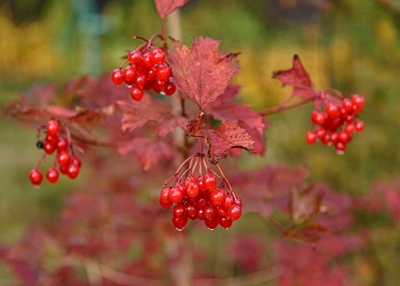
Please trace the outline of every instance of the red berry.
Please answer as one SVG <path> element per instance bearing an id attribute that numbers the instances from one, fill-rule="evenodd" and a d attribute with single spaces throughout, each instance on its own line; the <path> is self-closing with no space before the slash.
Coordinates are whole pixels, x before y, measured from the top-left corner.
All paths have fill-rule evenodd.
<path id="1" fill-rule="evenodd" d="M 214 205 L 211 205 L 207 206 L 204 210 L 205 214 L 205 218 L 208 219 L 209 219 L 213 218 L 217 216 L 217 210 L 215 206 Z"/>
<path id="2" fill-rule="evenodd" d="M 199 186 L 197 182 L 189 182 L 186 187 L 186 193 L 188 196 L 189 197 L 193 199 L 194 198 L 198 196 L 200 191 L 199 190 Z"/>
<path id="3" fill-rule="evenodd" d="M 153 64 L 154 65 L 163 63 L 165 60 L 165 54 L 162 50 L 157 48 L 158 49 L 153 50 L 150 57 Z"/>
<path id="4" fill-rule="evenodd" d="M 39 187 L 42 181 L 43 177 L 41 172 L 37 169 L 32 169 L 29 174 L 29 177 L 30 181 L 34 187 Z"/>
<path id="5" fill-rule="evenodd" d="M 153 88 L 155 92 L 160 93 L 165 89 L 165 86 L 166 82 L 159 79 L 156 79 L 153 84 Z"/>
<path id="6" fill-rule="evenodd" d="M 43 150 L 44 148 L 45 153 L 50 155 L 50 154 L 54 153 L 55 149 L 56 151 L 56 146 L 47 141 L 46 140 L 43 146 Z"/>
<path id="7" fill-rule="evenodd" d="M 59 167 L 60 173 L 64 174 L 65 175 L 69 174 L 68 173 L 68 171 L 69 165 L 62 165 L 60 166 Z"/>
<path id="8" fill-rule="evenodd" d="M 147 81 L 152 81 L 156 79 L 155 68 L 152 68 L 148 71 L 147 76 Z"/>
<path id="9" fill-rule="evenodd" d="M 59 178 L 59 173 L 56 168 L 51 168 L 47 171 L 46 176 L 47 180 L 51 183 L 53 183 L 53 184 L 57 182 Z"/>
<path id="10" fill-rule="evenodd" d="M 214 174 L 210 172 L 209 172 L 205 174 L 202 179 L 203 186 L 203 190 L 207 191 L 207 190 L 211 191 L 215 190 L 217 182 L 216 178 Z"/>
<path id="11" fill-rule="evenodd" d="M 203 209 L 198 209 L 197 218 L 199 220 L 205 220 L 205 210 Z"/>
<path id="12" fill-rule="evenodd" d="M 315 132 L 318 138 L 321 139 L 325 136 L 326 132 L 326 129 L 323 127 L 319 127 Z"/>
<path id="13" fill-rule="evenodd" d="M 70 179 L 75 179 L 79 174 L 80 168 L 76 165 L 71 163 L 68 167 L 68 172 L 67 174 Z"/>
<path id="14" fill-rule="evenodd" d="M 185 204 L 185 212 L 187 216 L 191 219 L 193 219 L 197 218 L 198 210 L 196 206 L 193 202 L 189 201 Z"/>
<path id="15" fill-rule="evenodd" d="M 350 99 L 344 98 L 342 101 L 342 107 L 346 113 L 347 113 L 352 110 L 352 101 Z"/>
<path id="16" fill-rule="evenodd" d="M 60 151 L 62 152 L 59 152 L 57 156 L 57 160 L 60 166 L 68 166 L 70 162 L 70 156 L 69 152 L 65 151 Z"/>
<path id="17" fill-rule="evenodd" d="M 58 142 L 58 140 L 59 140 L 57 135 L 55 135 L 47 134 L 45 140 L 45 142 L 49 142 L 51 144 L 55 146 L 57 146 Z"/>
<path id="18" fill-rule="evenodd" d="M 47 134 L 52 135 L 57 135 L 57 134 L 59 131 L 59 123 L 55 120 L 50 120 L 46 125 Z"/>
<path id="19" fill-rule="evenodd" d="M 153 89 L 154 81 L 147 80 L 146 85 L 142 88 L 145 90 L 151 90 Z"/>
<path id="20" fill-rule="evenodd" d="M 242 201 L 240 197 L 238 196 L 233 195 L 234 199 L 233 203 L 234 201 L 234 205 L 235 204 L 241 207 L 242 207 Z"/>
<path id="21" fill-rule="evenodd" d="M 241 216 L 242 212 L 242 208 L 238 205 L 237 204 L 233 204 L 229 207 L 228 212 L 228 217 L 229 217 L 234 221 L 238 220 Z"/>
<path id="22" fill-rule="evenodd" d="M 209 205 L 209 201 L 207 199 L 203 198 L 202 198 L 198 200 L 196 204 L 199 209 L 204 209 Z"/>
<path id="23" fill-rule="evenodd" d="M 80 159 L 76 157 L 72 157 L 71 160 L 71 162 L 69 163 L 77 165 L 80 169 L 81 165 L 81 163 Z"/>
<path id="24" fill-rule="evenodd" d="M 219 217 L 219 223 L 223 228 L 228 229 L 232 226 L 233 220 L 228 217 Z"/>
<path id="25" fill-rule="evenodd" d="M 352 108 L 355 114 L 358 114 L 364 106 L 365 104 L 365 98 L 361 95 L 357 94 L 353 96 L 351 100 L 352 104 Z"/>
<path id="26" fill-rule="evenodd" d="M 173 209 L 173 216 L 179 218 L 187 217 L 186 216 L 185 209 L 184 205 L 180 204 L 179 205 L 175 205 L 175 207 Z"/>
<path id="27" fill-rule="evenodd" d="M 351 139 L 350 140 L 350 136 L 347 132 L 343 131 L 340 131 L 338 135 L 338 138 L 339 142 L 343 143 L 344 144 L 348 143 Z"/>
<path id="28" fill-rule="evenodd" d="M 227 217 L 228 215 L 226 210 L 224 210 L 221 206 L 217 208 L 217 213 L 219 217 Z"/>
<path id="29" fill-rule="evenodd" d="M 144 92 L 143 89 L 140 88 L 136 86 L 133 86 L 130 91 L 131 98 L 136 101 L 140 101 L 143 97 L 144 96 Z"/>
<path id="30" fill-rule="evenodd" d="M 357 119 L 354 124 L 355 126 L 355 130 L 358 132 L 362 132 L 364 129 L 364 122 L 362 120 L 358 119 Z"/>
<path id="31" fill-rule="evenodd" d="M 339 139 L 337 138 L 339 137 L 337 132 L 333 132 L 331 133 L 331 137 L 330 139 L 333 144 L 336 144 L 337 143 Z"/>
<path id="32" fill-rule="evenodd" d="M 128 61 L 132 64 L 136 64 L 140 59 L 142 55 L 141 51 L 137 50 L 135 50 L 131 51 L 128 55 Z"/>
<path id="33" fill-rule="evenodd" d="M 68 147 L 68 142 L 66 138 L 64 137 L 59 137 L 58 140 L 57 147 L 58 151 L 67 151 Z"/>
<path id="34" fill-rule="evenodd" d="M 317 139 L 317 136 L 315 132 L 309 131 L 307 132 L 306 133 L 306 140 L 309 145 L 310 143 L 310 145 L 315 143 Z"/>
<path id="35" fill-rule="evenodd" d="M 171 73 L 170 67 L 166 65 L 160 65 L 156 70 L 156 76 L 159 80 L 164 81 L 165 81 L 170 77 Z"/>
<path id="36" fill-rule="evenodd" d="M 120 86 L 125 80 L 124 76 L 124 72 L 120 69 L 118 68 L 113 71 L 111 75 L 111 79 L 116 86 Z"/>
<path id="37" fill-rule="evenodd" d="M 351 123 L 348 123 L 345 128 L 346 133 L 351 134 L 355 132 L 356 130 L 355 124 Z"/>
<path id="38" fill-rule="evenodd" d="M 135 82 L 135 85 L 140 88 L 143 89 L 147 82 L 147 78 L 146 75 L 137 75 Z"/>
<path id="39" fill-rule="evenodd" d="M 175 227 L 178 231 L 182 231 L 186 225 L 188 221 L 188 216 L 187 218 L 186 216 L 181 218 L 177 217 L 172 217 L 172 222 Z"/>
<path id="40" fill-rule="evenodd" d="M 222 189 L 216 188 L 215 190 L 211 192 L 210 197 L 211 202 L 216 206 L 220 206 L 225 200 L 225 193 Z"/>
<path id="41" fill-rule="evenodd" d="M 327 133 L 326 133 L 324 137 L 321 140 L 322 143 L 327 146 L 330 146 L 332 142 L 331 141 L 331 134 Z"/>
<path id="42" fill-rule="evenodd" d="M 344 153 L 346 149 L 346 144 L 345 144 L 341 142 L 337 142 L 335 145 L 335 147 L 337 151 L 338 154 L 344 154 Z"/>
<path id="43" fill-rule="evenodd" d="M 170 189 L 168 197 L 171 202 L 179 204 L 177 203 L 179 203 L 183 200 L 184 196 L 185 195 L 183 190 L 179 188 L 175 187 Z"/>
<path id="44" fill-rule="evenodd" d="M 217 227 L 219 222 L 217 217 L 213 217 L 215 218 L 207 219 L 204 220 L 205 224 L 209 230 L 213 230 Z"/>
<path id="45" fill-rule="evenodd" d="M 229 194 L 225 196 L 225 200 L 221 206 L 225 211 L 228 211 L 230 206 L 234 203 L 234 199 L 232 195 Z"/>
<path id="46" fill-rule="evenodd" d="M 151 56 L 149 52 L 145 52 L 144 54 L 143 52 L 140 62 L 141 66 L 142 64 L 145 68 L 149 69 L 154 66 L 154 65 L 151 60 Z"/>
<path id="47" fill-rule="evenodd" d="M 326 119 L 326 117 L 325 113 L 322 112 L 317 110 L 314 110 L 311 115 L 311 121 L 315 124 L 319 125 L 323 125 Z"/>
<path id="48" fill-rule="evenodd" d="M 335 104 L 331 103 L 326 106 L 326 112 L 327 116 L 333 119 L 338 118 L 340 115 L 340 110 Z"/>
<path id="49" fill-rule="evenodd" d="M 159 204 L 164 208 L 169 209 L 173 204 L 173 203 L 169 201 L 167 202 L 163 201 L 160 197 L 159 202 Z"/>
<path id="50" fill-rule="evenodd" d="M 131 65 L 130 65 L 125 68 L 124 73 L 125 82 L 128 83 L 133 83 L 136 77 L 136 68 Z"/>
<path id="51" fill-rule="evenodd" d="M 176 89 L 176 87 L 174 83 L 167 81 L 165 84 L 164 91 L 167 96 L 169 96 L 175 93 Z"/>

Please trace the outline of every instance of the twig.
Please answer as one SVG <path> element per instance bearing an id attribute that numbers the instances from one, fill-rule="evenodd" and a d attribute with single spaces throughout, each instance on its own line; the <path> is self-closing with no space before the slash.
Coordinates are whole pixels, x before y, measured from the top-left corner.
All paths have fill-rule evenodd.
<path id="1" fill-rule="evenodd" d="M 264 116 L 280 112 L 281 111 L 282 111 L 294 108 L 299 106 L 304 105 L 308 103 L 313 101 L 315 99 L 303 99 L 303 100 L 291 103 L 285 104 L 286 103 L 270 108 L 269 108 L 263 111 L 257 112 L 261 115 Z"/>

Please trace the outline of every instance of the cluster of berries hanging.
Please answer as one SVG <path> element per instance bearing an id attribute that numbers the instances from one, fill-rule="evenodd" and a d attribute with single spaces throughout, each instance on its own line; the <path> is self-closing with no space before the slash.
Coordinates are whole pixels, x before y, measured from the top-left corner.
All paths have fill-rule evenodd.
<path id="1" fill-rule="evenodd" d="M 130 90 L 130 94 L 133 100 L 138 101 L 142 99 L 145 90 L 153 90 L 158 93 L 164 94 L 169 96 L 173 94 L 176 89 L 175 85 L 172 81 L 173 77 L 170 66 L 166 61 L 166 56 L 162 49 L 157 46 L 152 44 L 153 37 L 147 44 L 141 46 L 137 49 L 129 52 L 127 61 L 124 62 L 120 68 L 116 69 L 112 72 L 111 79 L 116 86 L 119 86 L 124 83 Z M 126 63 L 129 63 L 124 69 L 123 68 Z"/>
<path id="2" fill-rule="evenodd" d="M 313 131 L 308 131 L 306 134 L 306 141 L 310 144 L 314 144 L 318 139 L 323 144 L 327 146 L 334 145 L 338 154 L 342 154 L 345 152 L 347 144 L 352 140 L 353 133 L 358 132 L 362 132 L 364 129 L 364 123 L 361 119 L 356 118 L 361 111 L 365 104 L 365 99 L 362 95 L 354 94 L 351 99 L 347 98 L 343 98 L 341 102 L 341 106 L 333 103 L 330 103 L 325 106 L 325 112 L 318 110 L 314 110 L 311 115 L 311 119 L 312 123 L 319 126 Z"/>
<path id="3" fill-rule="evenodd" d="M 59 172 L 74 180 L 79 174 L 81 166 L 81 161 L 74 155 L 70 138 L 69 132 L 60 126 L 59 122 L 56 120 L 49 120 L 45 126 L 39 127 L 39 135 L 41 129 L 45 129 L 46 136 L 44 141 L 38 141 L 36 145 L 39 148 L 44 150 L 44 154 L 39 161 L 36 167 L 29 172 L 29 179 L 33 186 L 38 187 L 42 184 L 43 176 L 39 169 L 40 163 L 45 159 L 46 155 L 50 155 L 56 152 L 56 156 L 54 162 L 53 167 L 49 168 L 46 174 L 46 177 L 49 182 L 55 184 L 59 178 Z"/>
<path id="4" fill-rule="evenodd" d="M 183 162 L 174 175 L 169 178 L 165 183 L 160 193 L 159 202 L 162 207 L 168 209 L 174 205 L 173 212 L 172 223 L 178 231 L 182 231 L 187 224 L 189 219 L 193 220 L 197 219 L 203 221 L 209 230 L 213 230 L 219 225 L 226 229 L 231 228 L 233 221 L 240 219 L 242 212 L 242 201 L 231 189 L 229 182 L 227 181 L 218 165 L 216 165 L 221 174 L 218 175 L 210 169 L 209 162 L 205 159 L 205 155 L 201 153 L 196 153 Z M 190 160 L 189 168 L 184 171 L 180 177 L 178 175 L 182 169 Z M 199 169 L 197 177 L 192 173 L 198 164 Z M 202 175 L 202 163 L 206 169 L 206 173 Z M 175 179 L 171 187 L 168 186 L 173 179 Z M 220 183 L 217 188 L 219 178 Z M 225 187 L 229 191 L 224 191 Z M 194 163 L 192 162 L 197 158 Z"/>

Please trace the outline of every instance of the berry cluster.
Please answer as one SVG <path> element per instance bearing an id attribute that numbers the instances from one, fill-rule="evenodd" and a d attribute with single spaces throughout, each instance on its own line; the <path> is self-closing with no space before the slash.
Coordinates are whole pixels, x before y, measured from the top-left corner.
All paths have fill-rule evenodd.
<path id="1" fill-rule="evenodd" d="M 311 120 L 314 124 L 319 126 L 316 130 L 306 132 L 306 141 L 310 144 L 314 144 L 318 139 L 326 146 L 334 145 L 338 154 L 342 154 L 345 152 L 347 144 L 352 140 L 353 133 L 358 132 L 362 132 L 364 129 L 364 122 L 356 117 L 361 111 L 365 104 L 365 100 L 363 96 L 358 94 L 354 94 L 351 99 L 343 98 L 341 102 L 341 107 L 333 103 L 330 103 L 325 106 L 325 112 L 318 110 L 314 110 L 311 115 Z"/>
<path id="2" fill-rule="evenodd" d="M 112 71 L 111 79 L 116 86 L 119 86 L 124 83 L 130 90 L 130 94 L 133 100 L 139 101 L 143 98 L 144 90 L 150 90 L 170 96 L 174 93 L 176 89 L 175 84 L 171 81 L 173 76 L 169 64 L 165 61 L 166 57 L 165 53 L 158 47 L 153 45 L 149 40 L 149 44 L 129 52 L 127 61 L 119 68 Z M 129 65 L 122 70 L 122 67 L 129 61 Z"/>
<path id="3" fill-rule="evenodd" d="M 46 155 L 50 155 L 56 152 L 57 154 L 54 162 L 53 167 L 49 168 L 46 174 L 46 177 L 49 182 L 55 184 L 59 178 L 59 172 L 74 180 L 79 174 L 81 166 L 81 161 L 77 157 L 73 155 L 73 151 L 71 141 L 68 136 L 69 132 L 63 132 L 59 123 L 57 120 L 49 120 L 46 125 L 39 128 L 45 128 L 46 132 L 46 136 L 44 141 L 38 141 L 36 145 L 39 148 L 44 150 L 44 153 L 37 166 L 29 172 L 29 179 L 33 186 L 38 187 L 40 186 L 43 179 L 43 176 L 39 169 L 40 162 L 42 162 Z M 67 133 L 66 135 L 62 133 Z"/>
<path id="4" fill-rule="evenodd" d="M 201 173 L 197 177 L 192 174 L 192 167 L 188 168 L 189 173 L 184 180 L 180 178 L 170 187 L 167 186 L 169 181 L 173 178 L 177 178 L 178 170 L 176 174 L 166 182 L 160 193 L 159 202 L 162 207 L 168 209 L 174 205 L 173 212 L 172 223 L 178 231 L 182 231 L 187 224 L 189 219 L 193 220 L 197 219 L 203 221 L 209 230 L 213 230 L 219 225 L 228 230 L 232 225 L 232 223 L 240 218 L 242 213 L 242 200 L 231 191 L 225 192 L 223 189 L 225 185 L 231 187 L 221 173 L 221 185 L 217 187 L 217 175 L 209 169 L 203 176 Z M 182 176 L 186 173 L 185 171 Z"/>

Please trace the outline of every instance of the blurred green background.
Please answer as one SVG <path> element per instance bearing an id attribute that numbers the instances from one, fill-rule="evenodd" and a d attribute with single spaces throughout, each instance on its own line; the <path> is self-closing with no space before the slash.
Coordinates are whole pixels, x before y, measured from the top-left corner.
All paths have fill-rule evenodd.
<path id="1" fill-rule="evenodd" d="M 400 85 L 400 2 L 396 0 L 323 0 L 317 1 L 289 0 L 251 1 L 229 0 L 191 0 L 181 11 L 183 39 L 186 44 L 191 45 L 191 37 L 206 36 L 222 40 L 221 51 L 242 53 L 239 57 L 242 68 L 233 81 L 243 85 L 239 99 L 260 110 L 279 104 L 290 92 L 290 88 L 281 88 L 279 81 L 271 79 L 272 71 L 291 68 L 293 55 L 298 54 L 316 86 L 321 89 L 332 87 L 344 93 L 359 93 L 365 96 L 367 113 L 360 115 L 367 125 L 363 134 L 357 134 L 343 157 L 338 155 L 332 149 L 321 145 L 309 146 L 304 139 L 305 132 L 310 128 L 309 115 L 314 106 L 310 105 L 269 116 L 270 125 L 267 135 L 268 151 L 263 158 L 244 159 L 243 164 L 255 166 L 276 162 L 287 162 L 292 166 L 303 165 L 310 170 L 312 181 L 326 181 L 336 189 L 355 195 L 367 192 L 373 182 L 379 179 L 386 180 L 398 176 L 400 133 L 397 128 L 400 121 L 400 105 L 398 100 Z M 72 77 L 87 73 L 95 76 L 109 72 L 119 65 L 126 50 L 136 48 L 140 43 L 132 40 L 132 35 L 140 35 L 147 38 L 160 30 L 160 21 L 151 0 L 132 1 L 26 0 L 0 1 L 0 104 L 5 105 L 33 83 L 54 83 L 60 86 Z M 2 118 L 0 124 L 1 136 L 0 147 L 0 242 L 12 242 L 21 237 L 34 224 L 51 224 L 55 220 L 65 194 L 83 178 L 72 182 L 64 178 L 55 186 L 43 185 L 39 191 L 32 188 L 27 178 L 28 171 L 35 165 L 41 153 L 35 148 L 36 134 L 32 129 L 19 126 L 9 118 Z M 376 239 L 377 250 L 373 262 L 379 264 L 384 263 L 388 276 L 400 278 L 396 268 L 399 264 L 398 253 L 391 246 L 399 236 L 399 229 L 387 228 L 384 224 L 376 223 Z M 372 285 L 376 278 L 365 275 L 362 281 Z"/>

